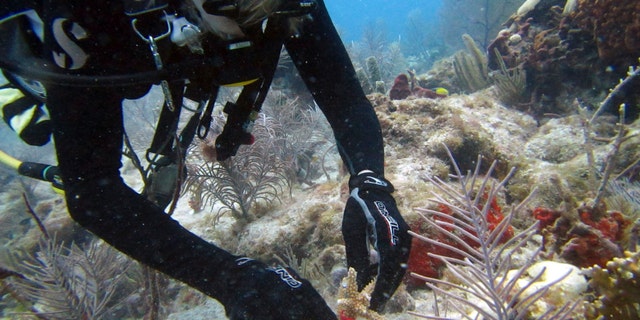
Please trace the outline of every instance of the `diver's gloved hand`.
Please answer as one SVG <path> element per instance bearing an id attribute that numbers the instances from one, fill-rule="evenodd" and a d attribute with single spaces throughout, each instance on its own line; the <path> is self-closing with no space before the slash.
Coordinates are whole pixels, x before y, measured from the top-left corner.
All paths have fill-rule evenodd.
<path id="1" fill-rule="evenodd" d="M 221 272 L 220 276 L 225 284 L 220 302 L 225 306 L 227 316 L 232 320 L 295 320 L 299 319 L 312 320 L 326 320 L 337 319 L 336 316 L 316 290 L 311 285 L 308 281 L 302 278 L 289 268 L 277 268 L 269 267 L 258 261 L 247 258 L 238 258 L 232 267 Z"/>
<path id="2" fill-rule="evenodd" d="M 398 211 L 395 201 L 391 194 L 394 190 L 393 185 L 382 177 L 372 172 L 364 172 L 350 178 L 349 185 L 351 193 L 346 205 L 343 219 L 342 230 L 345 243 L 348 265 L 357 271 L 357 281 L 360 290 L 377 276 L 369 307 L 376 311 L 382 311 L 385 304 L 400 284 L 405 273 L 411 245 L 411 238 L 408 233 L 408 226 Z M 377 263 L 370 258 L 370 244 L 378 253 L 380 259 Z"/>

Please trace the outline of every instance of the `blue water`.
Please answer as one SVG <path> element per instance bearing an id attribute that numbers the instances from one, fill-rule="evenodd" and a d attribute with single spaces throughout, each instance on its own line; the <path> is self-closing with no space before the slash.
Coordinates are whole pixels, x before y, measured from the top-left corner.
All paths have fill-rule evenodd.
<path id="1" fill-rule="evenodd" d="M 428 22 L 436 20 L 443 0 L 325 0 L 326 5 L 336 26 L 345 42 L 356 41 L 360 40 L 362 35 L 362 31 L 367 24 L 376 22 L 382 20 L 387 31 L 389 40 L 395 40 L 402 36 L 408 26 L 407 19 L 412 12 L 420 17 L 418 18 Z M 432 30 L 425 30 L 425 32 L 435 32 Z"/>

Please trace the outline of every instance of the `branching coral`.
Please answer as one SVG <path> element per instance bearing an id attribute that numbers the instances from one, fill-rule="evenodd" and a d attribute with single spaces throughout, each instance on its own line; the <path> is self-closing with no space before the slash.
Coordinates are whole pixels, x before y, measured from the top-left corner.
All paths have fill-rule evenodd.
<path id="1" fill-rule="evenodd" d="M 22 300 L 32 302 L 31 311 L 41 317 L 48 319 L 100 319 L 110 314 L 122 300 L 122 292 L 116 293 L 124 288 L 120 286 L 125 275 L 125 271 L 129 263 L 118 263 L 119 258 L 115 250 L 105 245 L 96 242 L 83 249 L 73 244 L 68 247 L 51 239 L 46 239 L 41 242 L 40 252 L 32 259 L 24 262 L 18 266 L 20 277 L 13 277 L 8 284 Z"/>
<path id="2" fill-rule="evenodd" d="M 498 94 L 499 99 L 504 103 L 511 104 L 517 103 L 521 101 L 526 88 L 526 71 L 518 66 L 509 70 L 497 48 L 493 50 L 501 70 L 490 73 L 490 77 L 495 85 L 495 88 Z"/>
<path id="3" fill-rule="evenodd" d="M 589 121 L 593 122 L 595 118 L 605 111 L 610 111 L 618 107 L 619 101 L 631 91 L 636 90 L 637 86 L 640 76 L 640 67 L 636 67 L 630 66 L 627 72 L 627 77 L 621 79 L 617 85 L 613 88 L 599 107 L 594 113 Z M 637 61 L 640 62 L 640 59 Z"/>
<path id="4" fill-rule="evenodd" d="M 254 135 L 273 142 L 268 151 L 274 154 L 284 162 L 290 182 L 304 183 L 309 185 L 313 184 L 313 180 L 319 177 L 322 170 L 326 173 L 325 162 L 327 154 L 332 152 L 337 156 L 333 133 L 323 114 L 317 108 L 302 105 L 297 98 L 288 98 L 282 93 L 278 94 L 274 93 L 270 96 L 269 105 L 264 108 L 264 115 L 254 129 Z"/>
<path id="5" fill-rule="evenodd" d="M 422 241 L 418 238 L 414 238 L 412 246 L 412 251 L 408 263 L 408 267 L 407 271 L 430 277 L 439 277 L 445 264 L 438 256 L 444 256 L 462 258 L 463 256 L 458 253 L 439 245 L 435 245 Z M 504 219 L 502 208 L 498 205 L 496 197 L 492 201 L 482 200 L 478 203 L 477 210 L 482 210 L 485 205 L 489 206 L 486 216 L 487 230 L 492 231 L 496 229 Z M 434 240 L 442 244 L 446 244 L 464 251 L 467 247 L 451 239 L 450 232 L 456 232 L 455 228 L 444 226 L 447 232 L 438 231 L 429 233 L 429 238 Z M 454 221 L 452 217 L 457 214 L 451 208 L 440 203 L 437 208 L 439 212 L 450 216 L 448 219 L 443 216 L 434 217 L 434 221 L 442 221 L 450 223 Z M 514 236 L 514 229 L 510 226 L 505 229 L 499 242 L 502 244 L 509 240 Z M 477 248 L 479 243 L 465 235 L 461 235 L 460 239 L 465 241 L 466 244 Z M 409 277 L 405 280 L 410 287 L 419 285 L 424 282 L 412 277 Z M 416 223 L 411 226 L 412 231 L 421 231 L 422 225 Z M 477 230 L 471 229 L 464 229 L 475 236 L 477 236 Z M 483 197 L 487 197 L 486 193 Z"/>
<path id="6" fill-rule="evenodd" d="M 460 51 L 454 55 L 454 68 L 459 84 L 462 88 L 470 93 L 484 88 L 489 85 L 488 78 L 488 64 L 486 55 L 482 51 L 475 43 L 473 39 L 469 35 L 465 34 L 462 37 L 469 53 L 462 51 Z"/>
<path id="7" fill-rule="evenodd" d="M 346 277 L 342 281 L 341 287 L 338 293 L 338 313 L 341 320 L 353 320 L 358 319 L 379 320 L 383 320 L 384 318 L 376 312 L 368 308 L 369 305 L 370 295 L 373 290 L 373 283 L 364 288 L 361 292 L 358 291 L 357 280 L 356 281 L 357 275 L 355 269 L 350 268 Z"/>
<path id="8" fill-rule="evenodd" d="M 587 319 L 640 319 L 640 304 L 637 299 L 640 295 L 640 252 L 624 252 L 624 258 L 615 258 L 607 263 L 605 268 L 597 266 L 588 269 L 586 273 L 590 278 L 589 285 L 594 289 L 597 296 L 595 300 L 587 308 Z"/>
<path id="9" fill-rule="evenodd" d="M 443 195 L 435 194 L 434 200 L 437 204 L 448 208 L 454 212 L 453 216 L 437 210 L 423 209 L 419 210 L 425 221 L 434 228 L 448 235 L 453 246 L 412 232 L 413 236 L 433 245 L 452 251 L 455 255 L 429 255 L 441 259 L 456 280 L 452 281 L 412 274 L 423 281 L 437 293 L 461 303 L 454 306 L 465 318 L 472 319 L 463 306 L 470 307 L 478 313 L 478 317 L 486 319 L 522 319 L 527 317 L 529 313 L 528 309 L 555 284 L 563 279 L 568 273 L 533 289 L 533 285 L 545 272 L 544 268 L 532 277 L 530 281 L 524 283 L 520 280 L 536 258 L 539 249 L 520 266 L 516 268 L 513 258 L 516 252 L 522 250 L 535 233 L 536 223 L 505 242 L 505 233 L 509 230 L 513 214 L 521 211 L 527 199 L 517 206 L 492 229 L 490 219 L 491 203 L 506 184 L 514 170 L 504 179 L 497 184 L 491 183 L 491 174 L 495 167 L 495 161 L 483 179 L 480 176 L 480 158 L 474 172 L 470 175 L 464 176 L 449 152 L 459 183 L 460 189 L 453 188 L 437 177 L 430 180 Z M 552 308 L 537 316 L 538 319 L 563 319 L 571 313 L 575 305 L 568 304 L 555 309 Z M 428 318 L 441 319 L 436 317 L 432 317 L 416 314 Z"/>
<path id="10" fill-rule="evenodd" d="M 259 201 L 270 204 L 278 200 L 293 183 L 301 183 L 312 184 L 313 179 L 318 178 L 324 165 L 324 156 L 318 155 L 318 149 L 327 148 L 325 154 L 333 150 L 332 132 L 327 123 L 318 110 L 301 107 L 295 99 L 288 99 L 282 95 L 272 95 L 268 105 L 257 119 L 252 133 L 256 139 L 255 144 L 242 146 L 234 157 L 221 162 L 215 162 L 215 147 L 213 141 L 205 141 L 201 144 L 202 150 L 201 155 L 203 159 L 195 159 L 196 163 L 190 166 L 185 186 L 192 194 L 191 207 L 197 210 L 206 206 L 217 207 L 217 218 L 229 210 L 236 219 L 248 222 L 256 217 L 250 212 Z"/>
<path id="11" fill-rule="evenodd" d="M 253 148 L 246 148 L 239 151 L 237 155 L 221 162 L 206 162 L 199 166 L 192 166 L 186 184 L 189 189 L 200 197 L 203 204 L 211 205 L 215 203 L 219 204 L 218 217 L 222 215 L 224 209 L 229 210 L 236 219 L 247 222 L 256 218 L 249 212 L 258 201 L 265 201 L 269 203 L 279 198 L 287 184 L 287 178 L 283 163 L 272 155 L 264 154 Z"/>

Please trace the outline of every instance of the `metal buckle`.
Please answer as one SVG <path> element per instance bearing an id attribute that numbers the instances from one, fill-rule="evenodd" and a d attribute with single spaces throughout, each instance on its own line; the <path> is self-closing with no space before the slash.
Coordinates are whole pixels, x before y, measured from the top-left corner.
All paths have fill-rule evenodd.
<path id="1" fill-rule="evenodd" d="M 132 19 L 132 28 L 140 38 L 144 41 L 149 44 L 150 49 L 152 53 L 153 59 L 157 70 L 162 70 L 164 67 L 156 42 L 156 41 L 161 40 L 167 37 L 171 34 L 172 29 L 170 21 L 168 16 L 166 12 L 164 12 L 164 15 L 167 28 L 166 32 L 154 37 L 153 35 L 149 35 L 145 37 L 138 29 L 136 26 L 138 19 L 136 18 Z M 175 107 L 169 85 L 167 80 L 161 80 L 161 85 L 163 93 L 165 97 L 165 104 L 167 108 L 171 111 L 175 111 Z"/>

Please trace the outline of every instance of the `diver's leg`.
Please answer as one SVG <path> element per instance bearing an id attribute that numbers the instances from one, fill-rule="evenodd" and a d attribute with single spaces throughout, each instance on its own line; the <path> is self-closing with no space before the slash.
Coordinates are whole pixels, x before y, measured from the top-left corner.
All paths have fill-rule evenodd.
<path id="1" fill-rule="evenodd" d="M 121 93 L 116 89 L 80 88 L 49 86 L 47 98 L 54 129 L 54 137 L 59 165 L 64 181 L 68 210 L 75 221 L 127 255 L 172 277 L 182 281 L 219 300 L 225 295 L 216 287 L 229 265 L 234 263 L 234 256 L 191 233 L 182 227 L 155 205 L 125 185 L 120 175 L 123 129 L 121 101 Z"/>

